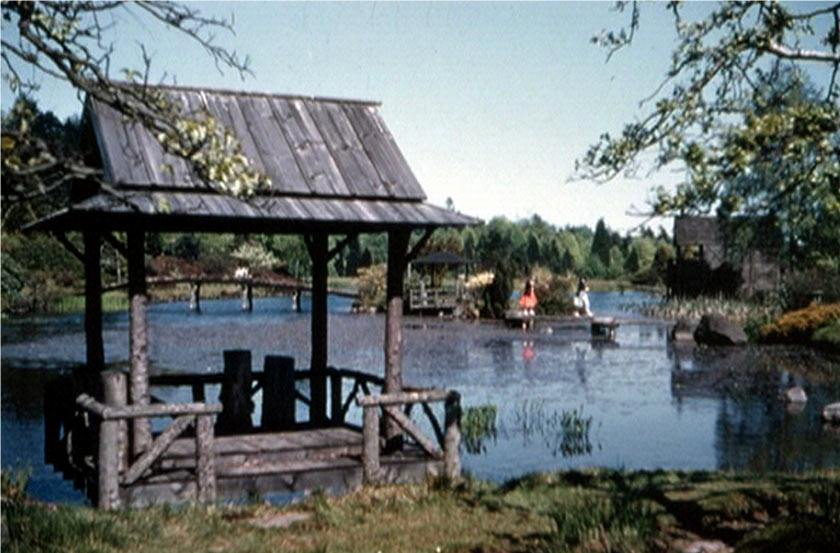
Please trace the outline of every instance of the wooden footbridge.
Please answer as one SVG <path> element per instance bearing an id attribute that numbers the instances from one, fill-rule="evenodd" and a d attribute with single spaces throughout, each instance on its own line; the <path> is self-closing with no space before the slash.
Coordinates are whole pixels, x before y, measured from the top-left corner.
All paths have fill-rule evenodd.
<path id="1" fill-rule="evenodd" d="M 187 388 L 193 402 L 176 404 L 155 401 L 147 406 L 126 405 L 127 374 L 120 371 L 103 372 L 104 404 L 83 393 L 68 403 L 68 386 L 73 387 L 72 379 L 56 380 L 47 388 L 45 400 L 45 459 L 87 495 L 91 502 L 104 509 L 192 501 L 221 501 L 317 489 L 348 490 L 365 483 L 411 482 L 434 474 L 456 479 L 460 473 L 459 446 L 460 398 L 456 391 L 406 388 L 399 394 L 380 394 L 384 379 L 361 372 L 330 368 L 327 372 L 331 390 L 331 416 L 327 424 L 296 420 L 296 405 L 311 406 L 311 399 L 298 389 L 313 376 L 310 371 L 295 370 L 292 357 L 267 356 L 263 371 L 251 372 L 249 351 L 226 351 L 224 373 L 206 374 L 168 374 L 150 377 L 152 390 Z M 133 453 L 132 422 L 142 419 L 154 419 L 169 424 L 155 435 L 151 448 Z M 380 433 L 381 416 L 395 421 L 406 434 L 400 449 L 390 448 Z M 430 440 L 410 417 L 415 405 L 426 419 L 437 441 Z M 252 422 L 252 410 L 257 394 L 262 396 L 262 414 L 258 425 Z M 362 425 L 351 423 L 347 414 L 354 408 L 363 410 Z M 221 388 L 220 403 L 206 403 L 208 391 Z M 443 413 L 435 413 L 433 403 L 444 403 Z"/>
<path id="2" fill-rule="evenodd" d="M 172 286 L 180 284 L 188 284 L 190 289 L 189 296 L 189 307 L 191 311 L 201 312 L 201 290 L 203 285 L 218 285 L 239 287 L 240 292 L 242 309 L 249 312 L 253 310 L 253 292 L 255 288 L 269 289 L 273 294 L 290 295 L 294 298 L 294 311 L 300 311 L 300 295 L 313 293 L 313 288 L 310 283 L 288 279 L 282 281 L 260 278 L 216 277 L 206 276 L 172 277 L 146 277 L 146 286 Z M 330 295 L 353 298 L 358 298 L 358 292 L 353 290 L 334 288 L 328 288 L 326 292 Z M 128 290 L 128 281 L 103 286 L 103 291 Z"/>

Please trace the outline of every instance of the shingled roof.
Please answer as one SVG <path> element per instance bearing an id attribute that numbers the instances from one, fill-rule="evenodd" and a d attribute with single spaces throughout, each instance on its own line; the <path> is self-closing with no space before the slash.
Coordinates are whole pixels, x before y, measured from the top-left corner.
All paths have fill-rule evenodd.
<path id="1" fill-rule="evenodd" d="M 425 203 L 425 194 L 377 110 L 378 102 L 280 95 L 182 87 L 158 87 L 189 112 L 206 111 L 234 133 L 254 168 L 271 177 L 271 191 L 248 201 L 212 191 L 197 175 L 187 160 L 168 154 L 142 124 L 127 119 L 110 107 L 89 97 L 86 104 L 86 115 L 94 135 L 109 193 L 99 192 L 48 218 L 40 226 L 72 229 L 96 226 L 117 230 L 141 222 L 149 230 L 218 231 L 221 224 L 226 231 L 299 232 L 322 230 L 337 232 L 386 230 L 398 227 L 470 226 L 478 220 Z"/>

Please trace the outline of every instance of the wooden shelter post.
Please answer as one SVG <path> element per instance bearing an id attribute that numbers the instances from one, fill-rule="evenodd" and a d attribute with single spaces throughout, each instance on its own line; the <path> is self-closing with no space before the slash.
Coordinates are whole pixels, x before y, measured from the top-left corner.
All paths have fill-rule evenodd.
<path id="1" fill-rule="evenodd" d="M 386 300 L 385 363 L 385 378 L 384 393 L 391 394 L 402 392 L 403 382 L 402 373 L 403 333 L 403 294 L 404 274 L 406 269 L 408 245 L 411 233 L 408 229 L 388 232 L 388 256 Z M 400 449 L 402 441 L 402 432 L 398 424 L 390 418 L 386 418 L 385 436 L 387 449 Z"/>
<path id="2" fill-rule="evenodd" d="M 307 244 L 312 262 L 311 335 L 311 392 L 310 421 L 319 424 L 327 424 L 327 355 L 328 321 L 327 309 L 328 271 L 327 265 L 329 256 L 328 247 L 328 234 L 324 233 L 308 235 Z"/>
<path id="3" fill-rule="evenodd" d="M 133 405 L 150 405 L 148 365 L 148 353 L 147 296 L 144 251 L 144 230 L 134 230 L 127 233 L 130 313 L 130 395 Z M 150 420 L 146 418 L 133 419 L 133 454 L 138 455 L 148 450 L 152 442 Z"/>
<path id="4" fill-rule="evenodd" d="M 85 314 L 86 352 L 87 365 L 89 374 L 97 373 L 104 369 L 104 350 L 102 330 L 102 295 L 100 235 L 98 231 L 84 231 L 85 286 Z"/>

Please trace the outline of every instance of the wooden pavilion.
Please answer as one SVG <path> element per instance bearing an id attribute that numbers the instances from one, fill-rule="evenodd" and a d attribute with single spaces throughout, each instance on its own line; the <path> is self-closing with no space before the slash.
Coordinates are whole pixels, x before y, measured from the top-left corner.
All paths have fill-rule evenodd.
<path id="1" fill-rule="evenodd" d="M 421 437 L 398 405 L 447 399 L 456 411 L 455 395 L 441 390 L 407 391 L 401 381 L 403 282 L 407 262 L 438 227 L 475 225 L 476 219 L 425 203 L 426 196 L 372 102 L 179 87 L 155 87 L 189 112 L 208 113 L 234 133 L 254 168 L 270 176 L 271 190 L 247 201 L 212 191 L 185 160 L 165 153 L 148 129 L 89 97 L 84 110 L 84 145 L 90 162 L 101 167 L 106 185 L 78 181 L 71 189 L 72 204 L 34 225 L 61 237 L 67 231 L 83 232 L 86 300 L 87 381 L 69 412 L 47 418 L 47 457 L 77 480 L 89 480 L 86 487 L 101 507 L 218 497 L 231 497 L 244 491 L 269 492 L 287 485 L 292 464 L 297 463 L 294 481 L 303 481 L 308 459 L 310 469 L 364 473 L 364 480 L 375 481 L 385 474 L 386 456 L 380 465 L 379 454 L 399 450 L 405 433 L 434 461 L 443 462 L 443 453 Z M 192 386 L 194 404 L 158 405 L 152 401 L 148 368 L 147 301 L 144 250 L 145 235 L 152 232 L 265 233 L 303 234 L 312 260 L 311 366 L 308 371 L 288 371 L 288 359 L 267 359 L 264 372 L 251 372 L 249 354 L 226 352 L 225 373 L 201 380 L 184 373 L 164 384 Z M 373 381 L 351 371 L 338 371 L 327 366 L 327 262 L 356 234 L 381 232 L 388 234 L 387 305 L 383 394 L 355 398 L 364 408 L 367 440 L 343 421 L 351 401 Z M 104 370 L 99 246 L 104 239 L 116 245 L 128 259 L 130 308 L 130 375 Z M 97 416 L 98 449 L 92 461 L 82 459 L 92 452 L 68 451 L 84 440 L 70 438 L 80 410 Z M 296 397 L 309 403 L 310 420 L 304 425 L 285 419 L 267 413 L 288 412 Z M 251 427 L 249 402 L 254 389 L 264 390 L 263 428 Z M 221 405 L 204 403 L 204 384 L 222 382 Z M 168 429 L 156 436 L 151 431 L 150 417 L 178 417 Z M 310 380 L 310 398 L 302 398 L 293 380 Z M 350 398 L 342 399 L 342 378 L 356 378 Z M 386 419 L 383 440 L 380 444 L 377 420 L 380 408 Z M 278 428 L 310 434 L 280 436 L 266 432 Z M 330 249 L 329 236 L 342 235 L 346 239 Z M 73 459 L 95 471 L 95 479 L 76 466 Z M 411 248 L 412 232 L 423 231 L 423 238 Z M 113 232 L 125 233 L 126 243 L 118 242 Z M 444 431 L 433 423 L 442 443 Z"/>

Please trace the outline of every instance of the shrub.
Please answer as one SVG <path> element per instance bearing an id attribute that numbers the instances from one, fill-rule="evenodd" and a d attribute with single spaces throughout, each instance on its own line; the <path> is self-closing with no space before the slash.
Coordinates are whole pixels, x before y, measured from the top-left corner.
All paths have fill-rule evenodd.
<path id="1" fill-rule="evenodd" d="M 774 322 L 761 327 L 760 331 L 762 339 L 767 342 L 796 343 L 809 342 L 812 336 L 817 329 L 830 324 L 840 318 L 840 303 L 824 305 L 813 304 L 808 307 L 785 313 Z"/>
<path id="2" fill-rule="evenodd" d="M 357 273 L 358 277 L 359 301 L 362 306 L 366 308 L 384 309 L 386 298 L 386 279 L 387 269 L 385 264 L 380 264 L 367 267 L 359 268 Z"/>

